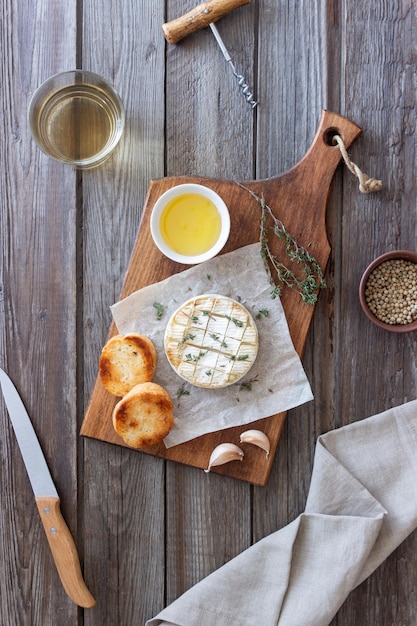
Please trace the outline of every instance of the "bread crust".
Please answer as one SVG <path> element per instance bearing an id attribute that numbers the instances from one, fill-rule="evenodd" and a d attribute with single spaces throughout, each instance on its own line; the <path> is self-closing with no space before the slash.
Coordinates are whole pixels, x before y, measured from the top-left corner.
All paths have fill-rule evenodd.
<path id="1" fill-rule="evenodd" d="M 122 397 L 132 389 L 137 384 L 151 381 L 155 372 L 157 361 L 157 354 L 153 343 L 149 338 L 137 333 L 130 333 L 123 336 L 119 334 L 112 337 L 103 348 L 99 361 L 99 374 L 103 385 L 108 392 L 116 396 Z"/>
<path id="2" fill-rule="evenodd" d="M 114 429 L 129 447 L 140 448 L 157 444 L 165 438 L 172 428 L 174 422 L 173 405 L 170 395 L 162 386 L 152 382 L 145 382 L 135 386 L 117 403 L 113 411 L 112 418 Z"/>

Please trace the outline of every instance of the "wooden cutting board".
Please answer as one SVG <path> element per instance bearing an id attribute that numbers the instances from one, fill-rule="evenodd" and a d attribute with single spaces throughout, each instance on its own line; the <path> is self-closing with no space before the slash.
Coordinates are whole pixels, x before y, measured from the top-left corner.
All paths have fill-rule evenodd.
<path id="1" fill-rule="evenodd" d="M 324 271 L 330 252 L 325 223 L 327 199 L 333 175 L 341 159 L 340 148 L 332 143 L 332 136 L 339 134 L 347 149 L 362 131 L 357 125 L 337 114 L 323 111 L 316 135 L 306 155 L 289 171 L 277 177 L 242 183 L 263 198 L 273 211 L 274 215 L 283 222 L 288 232 L 315 257 Z M 124 282 L 120 300 L 137 290 L 188 268 L 164 257 L 153 243 L 149 226 L 150 215 L 154 204 L 161 194 L 175 185 L 190 182 L 202 184 L 215 190 L 226 202 L 231 216 L 230 238 L 222 254 L 259 240 L 260 208 L 255 199 L 235 182 L 207 178 L 172 177 L 151 181 L 146 198 L 141 224 Z M 222 442 L 239 443 L 239 433 L 249 428 L 258 428 L 267 434 L 271 442 L 271 452 L 268 462 L 255 446 L 245 446 L 245 462 L 230 462 L 211 471 L 262 486 L 267 483 L 286 413 L 281 413 L 258 421 L 244 427 L 236 427 L 205 435 L 186 443 L 168 449 L 162 444 L 139 451 L 203 469 L 207 467 L 210 455 L 215 446 Z M 106 391 L 97 377 L 81 429 L 81 435 L 127 447 L 113 429 L 111 415 L 117 399 Z M 304 303 L 299 294 L 288 288 L 283 288 L 281 299 L 296 351 L 301 357 L 315 307 Z M 278 259 L 288 264 L 288 258 L 278 242 L 270 243 Z M 118 331 L 112 323 L 109 337 Z"/>

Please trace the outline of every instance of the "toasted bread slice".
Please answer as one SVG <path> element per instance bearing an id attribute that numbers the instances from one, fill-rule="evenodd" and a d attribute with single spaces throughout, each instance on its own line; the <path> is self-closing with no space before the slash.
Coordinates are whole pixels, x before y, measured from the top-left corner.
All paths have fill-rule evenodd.
<path id="1" fill-rule="evenodd" d="M 135 386 L 116 404 L 112 415 L 113 425 L 116 431 L 126 444 L 132 447 L 139 448 L 153 445 L 163 440 L 169 433 L 174 423 L 173 404 L 170 396 L 164 388 L 154 382 L 145 382 Z"/>
<path id="2" fill-rule="evenodd" d="M 99 362 L 99 374 L 102 382 L 107 391 L 116 396 L 123 396 L 137 384 L 151 381 L 156 369 L 157 357 L 155 347 L 149 338 L 137 333 L 131 333 L 124 336 L 118 335 L 111 338 L 103 348 Z"/>

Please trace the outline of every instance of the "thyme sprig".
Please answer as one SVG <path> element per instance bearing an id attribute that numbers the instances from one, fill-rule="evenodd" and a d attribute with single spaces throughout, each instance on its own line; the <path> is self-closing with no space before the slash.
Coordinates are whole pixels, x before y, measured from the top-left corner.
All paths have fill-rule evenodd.
<path id="1" fill-rule="evenodd" d="M 192 341 L 195 339 L 195 335 L 191 333 L 185 333 L 182 338 L 182 339 L 179 343 L 180 346 L 184 344 L 188 341 Z"/>
<path id="2" fill-rule="evenodd" d="M 178 407 L 180 404 L 180 398 L 183 396 L 188 396 L 190 395 L 190 391 L 187 389 L 186 388 L 186 383 L 184 382 L 178 389 L 176 393 L 176 397 L 178 401 Z"/>
<path id="3" fill-rule="evenodd" d="M 236 327 L 243 327 L 243 322 L 240 320 L 236 318 L 234 318 L 228 315 L 224 315 L 226 316 L 224 317 L 233 323 L 234 323 Z"/>
<path id="4" fill-rule="evenodd" d="M 220 335 L 216 333 L 210 333 L 209 336 L 211 338 L 215 341 L 219 342 L 221 346 L 222 347 L 226 348 L 228 347 L 226 342 L 220 338 Z"/>
<path id="5" fill-rule="evenodd" d="M 154 302 L 153 305 L 156 311 L 156 318 L 159 322 L 161 320 L 166 308 L 165 306 L 158 302 Z"/>
<path id="6" fill-rule="evenodd" d="M 248 380 L 241 383 L 239 387 L 240 390 L 251 391 L 252 389 L 253 383 L 258 382 L 258 375 L 256 375 L 256 376 Z"/>
<path id="7" fill-rule="evenodd" d="M 243 361 L 248 359 L 249 357 L 248 353 L 243 355 L 235 356 L 236 355 L 231 355 L 229 359 L 231 361 Z"/>
<path id="8" fill-rule="evenodd" d="M 202 351 L 200 350 L 198 354 L 199 355 L 196 355 L 189 353 L 185 355 L 185 357 L 186 361 L 191 362 L 197 362 L 203 357 L 207 354 L 208 351 Z"/>
<path id="9" fill-rule="evenodd" d="M 275 272 L 279 282 L 299 292 L 303 301 L 311 305 L 317 301 L 317 291 L 327 286 L 321 267 L 315 258 L 302 246 L 296 240 L 286 229 L 284 224 L 274 215 L 271 208 L 265 203 L 264 199 L 240 183 L 236 183 L 241 187 L 249 192 L 261 207 L 260 233 L 261 253 L 270 284 L 274 287 L 270 297 L 275 298 L 281 294 L 281 287 L 274 279 L 271 266 Z M 302 272 L 306 275 L 304 279 L 298 279 L 294 272 L 276 258 L 269 246 L 269 234 L 271 230 L 275 236 L 285 241 L 285 248 L 290 261 L 302 265 Z M 268 217 L 272 219 L 273 224 L 272 228 L 267 225 Z"/>
<path id="10" fill-rule="evenodd" d="M 261 319 L 262 317 L 266 317 L 265 318 L 269 316 L 269 310 L 265 308 L 263 308 L 259 310 L 256 316 L 256 319 Z"/>

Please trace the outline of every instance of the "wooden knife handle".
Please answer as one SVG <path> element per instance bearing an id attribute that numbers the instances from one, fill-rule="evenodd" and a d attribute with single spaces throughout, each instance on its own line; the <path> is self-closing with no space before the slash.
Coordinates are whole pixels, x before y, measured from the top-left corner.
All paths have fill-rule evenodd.
<path id="1" fill-rule="evenodd" d="M 76 547 L 72 536 L 61 513 L 59 498 L 53 497 L 37 497 L 36 502 L 57 570 L 64 588 L 68 596 L 78 605 L 85 608 L 90 608 L 95 606 L 95 600 L 87 588 L 82 575 L 79 559 Z"/>
<path id="2" fill-rule="evenodd" d="M 249 4 L 252 0 L 209 0 L 199 5 L 184 15 L 167 23 L 163 24 L 162 29 L 166 39 L 171 44 L 175 44 L 187 35 L 204 28 L 210 24 L 218 20 L 236 8 Z"/>

